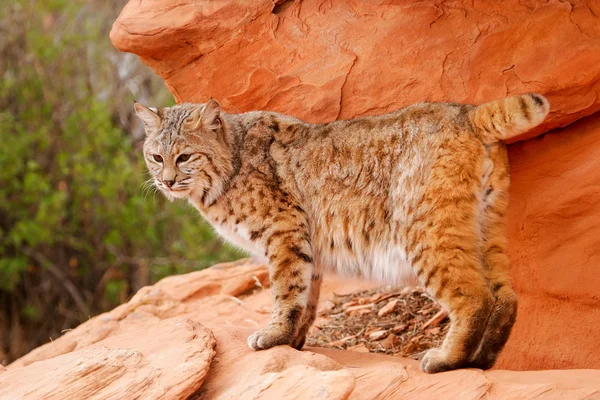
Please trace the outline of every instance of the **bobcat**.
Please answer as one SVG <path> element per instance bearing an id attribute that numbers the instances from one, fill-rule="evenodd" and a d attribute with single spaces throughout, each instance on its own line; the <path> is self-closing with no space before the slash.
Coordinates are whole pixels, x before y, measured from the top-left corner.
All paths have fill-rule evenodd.
<path id="1" fill-rule="evenodd" d="M 285 344 L 302 349 L 308 329 L 314 321 L 323 271 L 371 278 L 387 284 L 397 285 L 417 279 L 448 311 L 452 325 L 441 347 L 429 350 L 422 359 L 421 368 L 429 374 L 464 367 L 491 368 L 507 340 L 516 317 L 517 298 L 508 281 L 505 229 L 509 175 L 506 147 L 501 141 L 520 134 L 541 123 L 549 112 L 549 102 L 541 95 L 529 94 L 511 97 L 477 106 L 441 103 L 419 103 L 389 114 L 321 124 L 310 124 L 289 116 L 263 110 L 234 115 L 225 113 L 214 99 L 204 104 L 182 104 L 167 108 L 152 109 L 136 103 L 134 109 L 145 125 L 147 135 L 144 146 L 145 160 L 158 188 L 170 199 L 187 199 L 225 239 L 256 256 L 267 260 L 275 306 L 270 323 L 249 337 L 248 344 L 254 351 Z"/>

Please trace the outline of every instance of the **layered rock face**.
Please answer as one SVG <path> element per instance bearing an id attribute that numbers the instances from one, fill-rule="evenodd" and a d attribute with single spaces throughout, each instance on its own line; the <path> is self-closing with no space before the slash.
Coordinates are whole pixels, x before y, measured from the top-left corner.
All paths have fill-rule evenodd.
<path id="1" fill-rule="evenodd" d="M 529 136 L 566 124 L 600 109 L 600 22 L 600 3 L 594 0 L 565 2 L 558 0 L 508 0 L 500 2 L 444 1 L 325 1 L 165 0 L 145 1 L 138 0 L 129 2 L 114 25 L 110 36 L 118 49 L 137 54 L 164 79 L 178 102 L 203 102 L 212 97 L 218 99 L 229 112 L 265 109 L 287 113 L 313 123 L 388 112 L 413 103 L 427 100 L 478 103 L 516 93 L 539 92 L 547 96 L 552 104 L 552 111 L 546 123 Z"/>
<path id="2" fill-rule="evenodd" d="M 600 225 L 600 112 L 564 128 L 536 138 L 509 146 L 512 179 L 510 192 L 511 202 L 509 209 L 509 235 L 513 282 L 520 299 L 517 322 L 498 367 L 515 369 L 576 368 L 600 368 Z"/>
<path id="3" fill-rule="evenodd" d="M 599 128 L 600 91 L 600 1 L 512 0 L 500 2 L 440 1 L 271 1 L 269 0 L 130 1 L 112 28 L 111 37 L 117 49 L 137 54 L 164 79 L 178 102 L 203 102 L 214 96 L 230 113 L 258 109 L 280 111 L 315 123 L 382 113 L 424 100 L 479 103 L 517 93 L 536 92 L 546 95 L 553 106 L 545 124 L 519 139 L 526 139 L 592 115 L 566 129 L 510 146 L 513 182 L 510 215 L 510 247 L 515 285 L 521 300 L 517 325 L 498 366 L 513 369 L 566 368 L 600 368 L 600 326 L 596 322 L 600 316 L 600 199 Z"/>
<path id="4" fill-rule="evenodd" d="M 600 370 L 540 371 L 529 372 L 460 370 L 434 375 L 423 374 L 416 361 L 390 356 L 328 349 L 308 348 L 300 352 L 285 345 L 258 352 L 251 351 L 246 344 L 246 337 L 270 318 L 271 304 L 266 266 L 240 261 L 185 275 L 166 278 L 153 286 L 141 289 L 130 302 L 90 320 L 56 340 L 37 349 L 9 366 L 7 371 L 0 370 L 0 399 L 84 399 L 185 399 L 366 399 L 381 398 L 416 399 L 487 399 L 518 400 L 543 398 L 560 399 L 592 399 L 600 393 Z M 342 293 L 370 286 L 367 282 L 345 281 L 327 276 L 323 289 L 325 302 L 333 292 Z"/>

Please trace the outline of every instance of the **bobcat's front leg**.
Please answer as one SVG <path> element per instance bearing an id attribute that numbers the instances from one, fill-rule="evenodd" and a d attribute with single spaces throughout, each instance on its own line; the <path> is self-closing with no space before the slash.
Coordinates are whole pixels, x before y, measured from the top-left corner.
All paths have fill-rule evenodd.
<path id="1" fill-rule="evenodd" d="M 291 345 L 298 350 L 301 350 L 305 342 L 307 334 L 316 317 L 322 278 L 320 271 L 314 270 L 312 275 L 308 303 L 307 307 L 295 338 Z"/>
<path id="2" fill-rule="evenodd" d="M 270 323 L 249 337 L 248 342 L 249 346 L 255 350 L 267 349 L 277 345 L 290 344 L 294 341 L 308 304 L 312 273 L 314 268 L 312 250 L 309 241 L 308 225 L 303 212 L 298 208 L 286 208 L 273 219 L 273 224 L 261 234 L 269 263 L 269 269 L 272 293 L 274 297 L 274 309 Z"/>

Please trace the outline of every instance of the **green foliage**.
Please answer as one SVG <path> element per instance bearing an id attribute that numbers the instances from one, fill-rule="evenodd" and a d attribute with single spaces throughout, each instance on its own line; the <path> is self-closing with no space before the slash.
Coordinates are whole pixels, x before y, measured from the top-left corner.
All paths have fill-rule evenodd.
<path id="1" fill-rule="evenodd" d="M 182 203 L 166 204 L 163 196 L 144 189 L 147 173 L 141 154 L 140 138 L 135 140 L 131 133 L 136 126 L 131 113 L 133 94 L 123 91 L 128 81 L 119 79 L 119 68 L 133 60 L 118 54 L 108 41 L 108 30 L 122 1 L 42 0 L 5 2 L 0 5 L 0 207 L 0 298 L 4 312 L 0 329 L 7 330 L 13 322 L 33 331 L 25 349 L 12 349 L 10 343 L 1 343 L 5 356 L 9 359 L 89 317 L 88 313 L 96 313 L 122 302 L 140 287 L 166 275 L 199 269 L 239 255 L 223 247 L 197 213 Z M 156 79 L 138 65 L 150 87 L 148 92 L 165 93 L 163 88 L 157 89 Z M 159 93 L 149 98 L 152 103 L 164 102 Z M 42 337 L 36 332 L 43 327 L 47 330 Z M 59 322 L 47 324 L 48 317 Z"/>

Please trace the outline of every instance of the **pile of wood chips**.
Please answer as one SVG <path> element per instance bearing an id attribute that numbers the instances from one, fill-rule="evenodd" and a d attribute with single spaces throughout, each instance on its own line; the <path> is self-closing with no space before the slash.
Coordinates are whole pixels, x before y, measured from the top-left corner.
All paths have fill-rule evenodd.
<path id="1" fill-rule="evenodd" d="M 373 352 L 421 359 L 427 349 L 441 345 L 449 327 L 447 313 L 421 288 L 405 288 L 397 291 L 379 289 L 357 292 L 345 295 L 334 294 L 334 298 L 322 305 L 317 323 L 312 327 L 306 342 L 308 346 L 337 348 L 361 352 Z"/>

